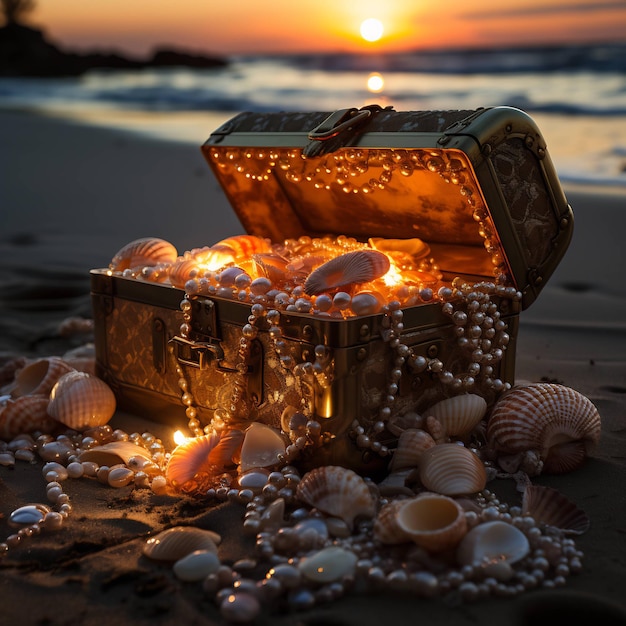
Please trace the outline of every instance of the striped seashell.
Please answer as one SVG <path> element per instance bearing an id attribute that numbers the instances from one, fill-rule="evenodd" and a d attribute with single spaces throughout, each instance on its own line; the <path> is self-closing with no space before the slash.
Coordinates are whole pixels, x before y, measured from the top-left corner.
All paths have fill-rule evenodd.
<path id="1" fill-rule="evenodd" d="M 389 466 L 389 471 L 395 471 L 406 468 L 416 468 L 424 451 L 436 445 L 435 441 L 426 431 L 419 429 L 408 429 L 401 433 L 397 446 Z"/>
<path id="2" fill-rule="evenodd" d="M 439 422 L 445 430 L 447 436 L 459 437 L 463 437 L 471 433 L 474 428 L 482 419 L 485 415 L 487 410 L 487 404 L 483 397 L 476 394 L 464 394 L 442 400 L 428 409 L 425 414 L 434 416 Z"/>
<path id="3" fill-rule="evenodd" d="M 590 520 L 586 513 L 580 509 L 564 495 L 551 487 L 529 484 L 524 491 L 522 505 L 522 513 L 534 518 L 537 523 L 557 528 L 565 534 L 582 534 L 590 528 Z"/>
<path id="4" fill-rule="evenodd" d="M 154 237 L 147 237 L 134 240 L 122 247 L 114 256 L 108 268 L 113 271 L 121 271 L 139 267 L 173 263 L 179 254 L 176 249 L 172 244 L 165 240 Z"/>
<path id="5" fill-rule="evenodd" d="M 480 491 L 485 487 L 487 480 L 486 470 L 480 458 L 470 450 L 461 445 L 450 443 L 444 443 L 430 448 L 424 451 L 421 457 L 419 467 L 420 480 L 428 490 L 450 496 L 473 494 Z"/>
<path id="6" fill-rule="evenodd" d="M 46 433 L 51 433 L 58 429 L 59 423 L 48 414 L 48 407 L 49 399 L 48 395 L 41 394 L 23 396 L 13 399 L 7 398 L 0 408 L 0 439 L 9 441 L 19 435 L 39 431 Z"/>
<path id="7" fill-rule="evenodd" d="M 59 357 L 46 357 L 30 362 L 16 374 L 14 387 L 11 396 L 16 397 L 28 395 L 49 395 L 53 387 L 61 376 L 75 369 L 71 365 Z"/>
<path id="8" fill-rule="evenodd" d="M 373 527 L 373 532 L 376 539 L 382 543 L 389 545 L 401 544 L 410 541 L 407 534 L 398 524 L 397 520 L 399 510 L 410 500 L 406 499 L 395 499 L 383 505 L 377 515 Z"/>
<path id="9" fill-rule="evenodd" d="M 185 288 L 185 284 L 190 280 L 197 277 L 199 272 L 199 267 L 198 262 L 194 259 L 180 257 L 174 261 L 168 271 L 169 280 L 172 285 L 183 290 Z"/>
<path id="10" fill-rule="evenodd" d="M 181 488 L 192 480 L 197 479 L 198 475 L 203 474 L 215 475 L 224 471 L 223 466 L 219 467 L 212 462 L 211 453 L 219 443 L 221 437 L 217 432 L 197 437 L 190 438 L 184 443 L 176 447 L 172 453 L 166 467 L 165 475 L 167 482 L 175 488 Z"/>
<path id="11" fill-rule="evenodd" d="M 222 542 L 219 534 L 212 531 L 189 526 L 177 526 L 161 532 L 147 540 L 142 549 L 143 555 L 153 560 L 159 561 L 174 562 L 198 550 L 204 550 L 217 554 L 218 550 L 217 546 Z"/>
<path id="12" fill-rule="evenodd" d="M 311 273 L 304 284 L 304 290 L 307 295 L 315 295 L 356 284 L 369 282 L 386 274 L 390 267 L 390 261 L 386 254 L 373 250 L 357 250 L 336 257 L 326 262 Z"/>
<path id="13" fill-rule="evenodd" d="M 329 465 L 313 469 L 304 475 L 298 485 L 296 492 L 297 499 L 304 502 L 328 515 L 342 519 L 350 528 L 357 517 L 373 518 L 376 513 L 376 500 L 363 478 L 351 470 L 338 466 Z"/>
<path id="14" fill-rule="evenodd" d="M 467 524 L 464 510 L 455 500 L 442 494 L 425 492 L 415 498 L 404 501 L 404 505 L 397 508 L 396 523 L 400 532 L 409 539 L 429 552 L 436 553 L 445 551 L 456 547 L 467 532 Z"/>
<path id="15" fill-rule="evenodd" d="M 456 552 L 457 562 L 461 565 L 473 565 L 477 563 L 486 563 L 504 561 L 513 564 L 524 558 L 530 551 L 530 545 L 525 534 L 513 525 L 499 520 L 495 520 L 479 524 L 470 530 L 461 541 Z"/>
<path id="16" fill-rule="evenodd" d="M 203 254 L 203 261 L 212 270 L 217 270 L 231 263 L 243 262 L 252 258 L 252 255 L 269 253 L 272 251 L 271 242 L 267 239 L 262 238 L 251 235 L 239 235 L 222 240 L 210 247 L 210 249 Z"/>
<path id="17" fill-rule="evenodd" d="M 521 387 L 516 387 L 501 397 L 492 410 L 487 426 L 487 439 L 489 447 L 497 453 L 508 455 L 524 452 L 536 452 L 543 462 L 543 472 L 559 474 L 574 470 L 582 464 L 589 452 L 599 441 L 601 430 L 601 418 L 596 408 L 590 400 L 575 390 L 559 384 L 549 383 L 535 383 Z"/>
<path id="18" fill-rule="evenodd" d="M 65 374 L 57 381 L 50 394 L 50 400 L 48 406 L 48 413 L 59 422 L 77 431 L 82 431 L 88 428 L 105 425 L 115 413 L 116 405 L 116 399 L 110 387 L 103 380 L 84 372 L 72 371 Z"/>

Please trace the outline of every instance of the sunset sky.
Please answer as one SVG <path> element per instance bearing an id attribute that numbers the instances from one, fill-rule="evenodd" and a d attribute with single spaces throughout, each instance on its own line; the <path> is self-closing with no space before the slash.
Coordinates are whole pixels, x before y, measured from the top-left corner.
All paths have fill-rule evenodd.
<path id="1" fill-rule="evenodd" d="M 626 41 L 626 0 L 512 0 L 496 3 L 491 0 L 473 0 L 469 2 L 444 2 L 436 0 L 271 0 L 264 2 L 256 0 L 36 0 L 36 9 L 28 15 L 27 23 L 44 29 L 53 42 L 75 49 L 115 50 L 144 56 L 159 44 L 191 50 L 229 54 L 257 52 L 322 51 L 393 51 L 419 48 L 498 45 L 524 43 L 538 44 L 589 41 Z M 360 23 L 373 16 L 384 25 L 384 35 L 378 42 L 366 42 L 359 34 Z"/>

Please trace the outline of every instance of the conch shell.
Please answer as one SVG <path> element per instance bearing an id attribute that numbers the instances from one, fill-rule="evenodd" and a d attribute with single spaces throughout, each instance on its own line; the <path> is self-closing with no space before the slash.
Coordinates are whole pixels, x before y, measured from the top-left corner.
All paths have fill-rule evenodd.
<path id="1" fill-rule="evenodd" d="M 502 396 L 493 409 L 487 425 L 487 436 L 488 446 L 500 455 L 515 455 L 519 453 L 535 453 L 543 463 L 543 470 L 548 473 L 564 473 L 578 468 L 584 461 L 589 452 L 599 441 L 601 430 L 601 418 L 596 408 L 590 400 L 575 390 L 559 384 L 549 383 L 534 383 L 526 386 L 516 387 Z"/>
<path id="2" fill-rule="evenodd" d="M 100 379 L 85 372 L 70 371 L 60 378 L 52 389 L 48 406 L 48 413 L 58 421 L 75 430 L 82 431 L 91 427 L 102 426 L 110 420 L 116 410 L 116 402 L 114 394 L 108 385 Z"/>
<path id="3" fill-rule="evenodd" d="M 169 242 L 159 238 L 153 237 L 147 237 L 134 240 L 122 247 L 114 256 L 108 268 L 113 271 L 122 271 L 126 269 L 172 263 L 176 260 L 178 253 L 175 247 Z"/>
<path id="4" fill-rule="evenodd" d="M 360 283 L 366 283 L 381 277 L 390 270 L 390 261 L 386 254 L 373 250 L 364 249 L 345 253 L 328 261 L 320 266 L 310 274 L 305 283 L 304 288 L 305 293 L 309 295 L 317 295 L 321 293 Z"/>
<path id="5" fill-rule="evenodd" d="M 305 474 L 298 485 L 296 493 L 296 498 L 331 516 L 340 518 L 351 527 L 358 516 L 373 518 L 376 512 L 376 500 L 365 481 L 353 471 L 343 467 L 330 465 L 314 469 Z"/>

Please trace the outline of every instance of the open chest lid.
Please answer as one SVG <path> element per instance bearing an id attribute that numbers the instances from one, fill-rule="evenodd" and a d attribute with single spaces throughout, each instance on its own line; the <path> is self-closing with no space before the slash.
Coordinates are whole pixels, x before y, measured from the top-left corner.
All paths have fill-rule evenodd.
<path id="1" fill-rule="evenodd" d="M 515 286 L 522 294 L 522 307 L 530 306 L 564 254 L 572 235 L 573 217 L 548 154 L 544 139 L 532 119 L 517 108 L 499 107 L 466 111 L 397 112 L 375 106 L 342 110 L 332 113 L 241 113 L 215 130 L 201 149 L 245 229 L 250 234 L 280 242 L 290 238 L 345 235 L 366 242 L 373 237 L 389 239 L 419 239 L 426 243 L 443 275 L 479 280 L 494 280 Z"/>

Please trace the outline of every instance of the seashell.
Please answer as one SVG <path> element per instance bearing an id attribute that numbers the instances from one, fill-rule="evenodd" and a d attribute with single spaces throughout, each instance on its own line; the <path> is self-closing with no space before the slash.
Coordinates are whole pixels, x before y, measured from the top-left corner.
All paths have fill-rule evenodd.
<path id="1" fill-rule="evenodd" d="M 212 531 L 188 526 L 177 526 L 161 532 L 147 540 L 142 549 L 143 555 L 153 560 L 175 562 L 197 550 L 203 550 L 217 554 L 217 547 L 221 541 L 220 535 Z"/>
<path id="2" fill-rule="evenodd" d="M 450 496 L 473 494 L 481 490 L 486 486 L 487 477 L 484 465 L 478 456 L 464 446 L 452 443 L 445 443 L 429 448 L 422 453 L 419 466 L 420 479 L 423 485 L 431 491 Z"/>
<path id="3" fill-rule="evenodd" d="M 391 472 L 406 468 L 416 468 L 424 451 L 436 445 L 435 441 L 426 431 L 419 429 L 407 429 L 399 437 L 397 446 L 389 466 Z"/>
<path id="4" fill-rule="evenodd" d="M 391 417 L 388 421 L 386 427 L 392 434 L 398 437 L 406 430 L 411 429 L 422 429 L 424 425 L 424 419 L 418 414 L 414 412 L 408 412 L 403 415 L 396 415 Z"/>
<path id="5" fill-rule="evenodd" d="M 112 467 L 108 474 L 107 479 L 108 485 L 115 488 L 120 488 L 128 485 L 135 480 L 135 471 L 123 466 Z"/>
<path id="6" fill-rule="evenodd" d="M 342 548 L 338 546 L 329 546 L 301 559 L 298 564 L 298 569 L 302 574 L 304 578 L 313 582 L 322 584 L 334 582 L 342 579 L 346 576 L 350 576 L 354 573 L 358 557 L 354 552 Z"/>
<path id="7" fill-rule="evenodd" d="M 149 460 L 149 454 L 147 450 L 129 441 L 114 441 L 99 446 L 95 446 L 82 452 L 79 457 L 80 462 L 93 462 L 99 465 L 112 466 L 118 464 L 129 465 L 132 459 L 139 456 Z"/>
<path id="8" fill-rule="evenodd" d="M 487 408 L 487 404 L 483 397 L 476 394 L 464 394 L 442 400 L 431 407 L 425 413 L 436 418 L 445 430 L 447 436 L 459 437 L 463 437 L 469 434 L 485 415 Z"/>
<path id="9" fill-rule="evenodd" d="M 357 250 L 336 257 L 321 265 L 309 275 L 304 285 L 304 290 L 307 295 L 316 295 L 327 291 L 349 286 L 359 283 L 369 282 L 383 276 L 390 268 L 390 262 L 386 254 L 373 250 Z"/>
<path id="10" fill-rule="evenodd" d="M 440 421 L 433 415 L 428 415 L 430 416 L 426 417 L 424 428 L 433 438 L 436 444 L 446 443 L 448 439 L 444 428 Z"/>
<path id="11" fill-rule="evenodd" d="M 199 270 L 198 262 L 194 259 L 183 258 L 179 258 L 170 266 L 168 273 L 170 283 L 177 288 L 184 289 L 187 282 L 192 279 L 197 277 Z"/>
<path id="12" fill-rule="evenodd" d="M 404 533 L 406 537 L 429 552 L 441 552 L 456 547 L 467 532 L 467 524 L 464 510 L 456 501 L 447 496 L 435 493 L 422 493 L 416 498 L 405 501 L 403 506 L 398 507 L 396 521 L 399 531 Z"/>
<path id="13" fill-rule="evenodd" d="M 261 492 L 263 488 L 267 483 L 270 472 L 268 470 L 260 468 L 255 468 L 239 475 L 236 482 L 241 489 L 248 489 L 256 493 Z"/>
<path id="14" fill-rule="evenodd" d="M 252 258 L 255 274 L 259 277 L 264 277 L 270 280 L 272 284 L 278 285 L 285 282 L 290 273 L 288 269 L 289 261 L 283 257 L 277 254 L 253 254 Z M 298 273 L 292 272 L 290 277 L 297 278 Z M 301 271 L 299 274 L 302 279 L 305 277 Z"/>
<path id="15" fill-rule="evenodd" d="M 231 263 L 251 259 L 253 254 L 259 254 L 270 253 L 272 250 L 269 240 L 251 235 L 239 235 L 222 240 L 210 247 L 210 249 L 203 254 L 203 261 L 210 269 L 215 270 L 219 269 Z"/>
<path id="16" fill-rule="evenodd" d="M 351 302 L 350 307 L 355 316 L 368 315 L 378 314 L 386 302 L 382 295 L 376 292 L 370 291 L 361 291 L 353 296 Z"/>
<path id="17" fill-rule="evenodd" d="M 281 456 L 285 454 L 286 445 L 283 439 L 277 430 L 261 423 L 255 422 L 245 431 L 245 435 L 241 449 L 240 466 L 240 471 L 245 472 L 254 468 L 264 468 L 273 466 L 278 463 Z"/>
<path id="18" fill-rule="evenodd" d="M 555 383 L 536 383 L 521 387 L 516 387 L 502 396 L 494 406 L 487 425 L 487 443 L 496 453 L 515 454 L 519 452 L 534 451 L 539 454 L 545 472 L 558 474 L 570 471 L 580 466 L 590 451 L 599 441 L 601 430 L 601 418 L 596 408 L 588 398 L 571 388 Z"/>
<path id="19" fill-rule="evenodd" d="M 48 414 L 48 407 L 49 399 L 47 395 L 35 394 L 20 397 L 13 399 L 7 397 L 0 408 L 0 439 L 8 441 L 24 433 L 39 431 L 46 433 L 51 433 L 58 429 L 58 422 Z"/>
<path id="20" fill-rule="evenodd" d="M 381 482 L 377 483 L 377 485 L 380 496 L 384 497 L 404 495 L 413 497 L 416 493 L 409 486 L 414 480 L 417 473 L 416 467 L 411 467 L 398 470 L 390 471 Z"/>
<path id="21" fill-rule="evenodd" d="M 116 405 L 116 399 L 110 387 L 102 380 L 84 372 L 72 371 L 65 374 L 57 381 L 50 394 L 50 401 L 48 407 L 48 413 L 58 421 L 75 430 L 81 431 L 91 427 L 101 426 L 107 423 L 115 413 Z"/>
<path id="22" fill-rule="evenodd" d="M 52 510 L 49 506 L 42 504 L 35 503 L 35 504 L 24 505 L 13 511 L 11 513 L 8 521 L 10 526 L 16 527 L 29 526 L 40 523 L 44 519 L 45 515 Z"/>
<path id="23" fill-rule="evenodd" d="M 458 546 L 456 553 L 457 562 L 461 565 L 472 565 L 478 563 L 489 563 L 503 561 L 513 564 L 524 558 L 530 551 L 530 546 L 526 535 L 516 527 L 503 521 L 495 520 L 477 525 L 467 533 Z"/>
<path id="24" fill-rule="evenodd" d="M 198 582 L 203 580 L 208 576 L 217 572 L 221 565 L 220 559 L 214 552 L 205 550 L 196 550 L 176 561 L 172 568 L 175 575 L 178 579 L 187 582 Z"/>
<path id="25" fill-rule="evenodd" d="M 295 497 L 328 515 L 342 519 L 351 527 L 356 518 L 361 516 L 369 518 L 373 518 L 376 512 L 376 500 L 364 479 L 350 469 L 331 465 L 313 469 L 304 475 L 298 485 Z"/>
<path id="26" fill-rule="evenodd" d="M 532 516 L 537 523 L 557 528 L 566 534 L 581 534 L 587 531 L 590 525 L 590 518 L 570 500 L 564 495 L 555 489 L 544 486 L 530 484 L 525 487 L 522 505 L 522 514 Z"/>
<path id="27" fill-rule="evenodd" d="M 175 487 L 181 487 L 196 477 L 199 473 L 215 474 L 223 470 L 210 461 L 210 454 L 220 441 L 220 436 L 216 433 L 191 438 L 174 449 L 167 464 L 165 474 L 168 483 Z"/>
<path id="28" fill-rule="evenodd" d="M 29 363 L 16 374 L 14 387 L 11 396 L 18 397 L 29 395 L 49 395 L 54 385 L 62 375 L 75 369 L 59 357 L 48 357 L 35 360 Z"/>
<path id="29" fill-rule="evenodd" d="M 425 242 L 418 238 L 400 239 L 389 239 L 378 237 L 373 237 L 368 240 L 369 245 L 376 250 L 387 253 L 401 253 L 408 256 L 413 260 L 418 260 L 430 255 L 430 248 Z"/>
<path id="30" fill-rule="evenodd" d="M 398 524 L 397 519 L 400 508 L 404 506 L 409 500 L 405 499 L 397 499 L 389 502 L 382 506 L 374 522 L 373 530 L 375 538 L 382 543 L 390 545 L 405 543 L 410 540 L 407 534 Z"/>
<path id="31" fill-rule="evenodd" d="M 121 271 L 138 267 L 148 266 L 152 266 L 163 263 L 172 263 L 176 260 L 178 253 L 175 247 L 170 243 L 162 239 L 154 237 L 147 237 L 134 240 L 122 247 L 114 256 L 108 268 L 113 271 Z"/>

